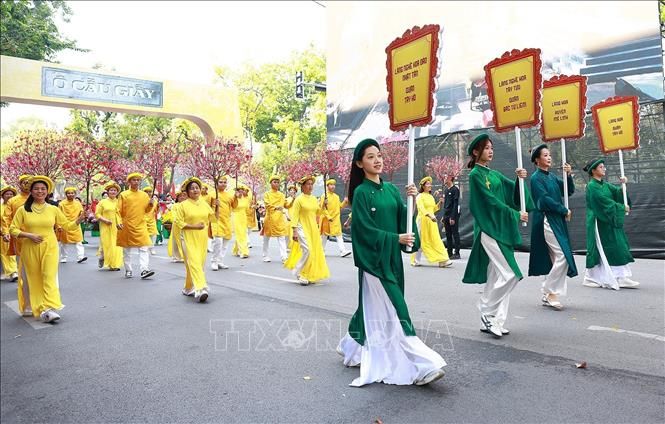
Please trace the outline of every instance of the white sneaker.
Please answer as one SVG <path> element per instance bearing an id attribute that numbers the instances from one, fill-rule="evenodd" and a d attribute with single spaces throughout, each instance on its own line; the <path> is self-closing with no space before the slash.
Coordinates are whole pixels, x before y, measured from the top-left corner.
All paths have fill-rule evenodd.
<path id="1" fill-rule="evenodd" d="M 203 288 L 203 289 L 199 291 L 195 291 L 194 295 L 194 299 L 198 302 L 200 303 L 204 303 L 207 299 L 209 295 L 208 293 L 208 289 L 207 288 Z"/>
<path id="2" fill-rule="evenodd" d="M 453 263 L 450 259 L 444 262 L 440 262 L 438 266 L 442 268 L 446 268 L 451 266 Z"/>
<path id="3" fill-rule="evenodd" d="M 21 315 L 24 317 L 31 317 L 33 316 L 33 312 L 31 308 L 26 308 L 22 313 Z"/>
<path id="4" fill-rule="evenodd" d="M 193 288 L 188 290 L 183 288 L 181 292 L 183 296 L 194 296 L 195 292 L 195 290 Z"/>
<path id="5" fill-rule="evenodd" d="M 67 259 L 60 259 L 60 263 L 67 263 Z"/>
<path id="6" fill-rule="evenodd" d="M 271 258 L 269 257 L 263 257 L 263 262 L 267 262 L 265 263 L 271 262 Z"/>
<path id="7" fill-rule="evenodd" d="M 641 284 L 629 278 L 622 278 L 618 280 L 620 289 L 621 288 L 636 288 Z"/>
<path id="8" fill-rule="evenodd" d="M 415 381 L 414 384 L 417 385 L 425 385 L 433 382 L 441 378 L 445 375 L 443 369 L 436 369 L 427 374 L 423 377 L 420 379 Z"/>
<path id="9" fill-rule="evenodd" d="M 177 258 L 173 257 L 172 256 L 171 261 L 172 263 L 176 263 L 178 262 Z"/>
<path id="10" fill-rule="evenodd" d="M 156 251 L 154 249 L 150 249 L 150 254 L 152 255 L 156 255 Z"/>
<path id="11" fill-rule="evenodd" d="M 219 263 L 219 268 L 222 269 L 229 269 L 229 266 L 226 265 L 222 263 L 220 265 Z"/>
<path id="12" fill-rule="evenodd" d="M 309 285 L 310 283 L 309 281 L 301 277 L 298 277 L 298 283 L 299 281 L 300 285 L 305 286 Z"/>
<path id="13" fill-rule="evenodd" d="M 12 282 L 16 282 L 18 279 L 18 274 L 15 272 L 10 275 L 10 281 Z"/>
<path id="14" fill-rule="evenodd" d="M 601 286 L 601 285 L 591 280 L 585 278 L 583 284 L 583 286 L 594 288 L 600 288 Z"/>
<path id="15" fill-rule="evenodd" d="M 211 269 L 214 271 L 218 271 L 220 269 L 218 264 L 216 263 L 212 263 L 211 265 Z"/>
<path id="16" fill-rule="evenodd" d="M 61 318 L 59 314 L 53 310 L 52 309 L 48 309 L 40 314 L 40 317 L 44 322 L 49 323 L 60 319 Z"/>

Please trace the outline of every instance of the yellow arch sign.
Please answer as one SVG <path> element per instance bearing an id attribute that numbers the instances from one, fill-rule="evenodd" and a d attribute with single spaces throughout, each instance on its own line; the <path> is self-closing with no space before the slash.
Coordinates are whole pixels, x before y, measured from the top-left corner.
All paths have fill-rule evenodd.
<path id="1" fill-rule="evenodd" d="M 242 140 L 243 136 L 237 92 L 228 88 L 190 84 L 171 81 L 150 80 L 140 78 L 76 68 L 50 63 L 5 56 L 0 56 L 0 100 L 7 102 L 24 103 L 143 115 L 150 115 L 171 118 L 176 117 L 190 120 L 199 126 L 207 139 L 211 139 L 217 134 Z"/>

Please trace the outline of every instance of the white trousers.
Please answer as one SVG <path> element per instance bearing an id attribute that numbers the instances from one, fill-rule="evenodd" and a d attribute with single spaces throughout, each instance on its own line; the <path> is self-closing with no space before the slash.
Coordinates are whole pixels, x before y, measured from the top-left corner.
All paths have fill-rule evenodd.
<path id="1" fill-rule="evenodd" d="M 339 234 L 341 235 L 336 236 L 337 244 L 341 255 L 347 252 L 344 242 L 343 237 L 343 235 Z M 322 240 L 322 245 L 324 252 L 328 240 L 328 236 L 327 235 L 323 235 L 321 236 Z"/>
<path id="2" fill-rule="evenodd" d="M 386 384 L 409 385 L 433 371 L 446 366 L 446 362 L 437 352 L 430 348 L 417 336 L 406 336 L 394 307 L 378 278 L 367 273 L 363 273 L 362 292 L 362 303 L 364 324 L 366 335 L 365 344 L 361 346 L 347 333 L 340 342 L 338 348 L 344 355 L 344 364 L 348 366 L 360 365 L 360 376 L 349 385 L 357 387 L 376 382 L 382 382 Z"/>
<path id="3" fill-rule="evenodd" d="M 277 238 L 278 242 L 280 254 L 280 258 L 284 261 L 287 257 L 287 247 L 286 236 L 279 236 L 275 237 L 263 236 L 263 248 L 262 253 L 264 258 L 269 256 L 269 243 L 271 238 Z"/>
<path id="4" fill-rule="evenodd" d="M 138 249 L 140 268 L 141 272 L 149 270 L 149 261 L 150 257 L 149 250 L 150 246 L 144 246 L 142 247 L 137 247 L 123 248 L 123 252 L 124 266 L 126 271 L 132 271 L 131 254 L 133 249 Z M 178 248 L 174 246 L 175 250 Z"/>
<path id="5" fill-rule="evenodd" d="M 624 278 L 628 278 L 632 276 L 632 272 L 628 264 L 620 266 L 611 266 L 608 261 L 601 242 L 598 231 L 597 222 L 595 224 L 595 233 L 596 243 L 599 253 L 600 263 L 592 268 L 586 269 L 585 278 L 594 282 L 606 288 L 610 288 L 615 290 L 619 290 L 619 284 L 618 280 Z"/>
<path id="6" fill-rule="evenodd" d="M 299 226 L 299 227 L 294 228 L 294 231 L 297 231 L 298 237 L 298 241 L 300 245 L 302 251 L 302 255 L 300 259 L 293 270 L 293 274 L 298 277 L 300 273 L 307 261 L 309 257 L 310 253 L 310 249 L 303 228 Z"/>
<path id="7" fill-rule="evenodd" d="M 542 294 L 566 295 L 567 291 L 567 281 L 568 263 L 555 235 L 552 230 L 546 216 L 544 222 L 544 237 L 547 245 L 550 258 L 553 265 L 551 270 L 544 280 L 542 287 Z"/>
<path id="8" fill-rule="evenodd" d="M 481 245 L 489 257 L 489 264 L 487 274 L 487 282 L 483 293 L 478 304 L 479 311 L 485 315 L 494 316 L 496 323 L 503 327 L 507 317 L 509 305 L 510 295 L 517 283 L 518 279 L 503 255 L 496 241 L 485 233 L 481 233 Z"/>
<path id="9" fill-rule="evenodd" d="M 214 237 L 212 241 L 212 248 L 213 252 L 212 253 L 211 264 L 216 264 L 218 265 L 223 264 L 223 261 L 228 249 L 228 247 L 231 241 L 230 239 L 226 239 L 222 237 Z"/>
<path id="10" fill-rule="evenodd" d="M 70 249 L 71 246 L 75 246 L 77 256 L 77 260 L 82 259 L 85 255 L 83 243 L 79 242 L 77 243 L 60 243 L 60 260 L 67 260 L 69 255 Z"/>

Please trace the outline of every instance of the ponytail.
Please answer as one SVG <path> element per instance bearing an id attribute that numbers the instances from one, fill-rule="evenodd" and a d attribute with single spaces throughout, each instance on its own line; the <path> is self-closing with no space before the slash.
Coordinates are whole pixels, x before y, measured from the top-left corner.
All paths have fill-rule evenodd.
<path id="1" fill-rule="evenodd" d="M 34 201 L 32 194 L 30 194 L 27 199 L 24 205 L 24 209 L 28 212 L 32 212 L 32 205 Z"/>

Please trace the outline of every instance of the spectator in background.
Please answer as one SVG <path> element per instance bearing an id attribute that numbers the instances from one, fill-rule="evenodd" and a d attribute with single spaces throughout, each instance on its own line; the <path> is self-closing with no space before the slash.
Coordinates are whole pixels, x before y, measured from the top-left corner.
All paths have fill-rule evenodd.
<path id="1" fill-rule="evenodd" d="M 446 181 L 446 185 L 444 201 L 444 215 L 443 220 L 446 236 L 446 243 L 448 254 L 451 259 L 460 259 L 459 215 L 460 215 L 459 202 L 460 193 L 458 187 L 454 185 L 455 176 L 447 176 Z"/>

